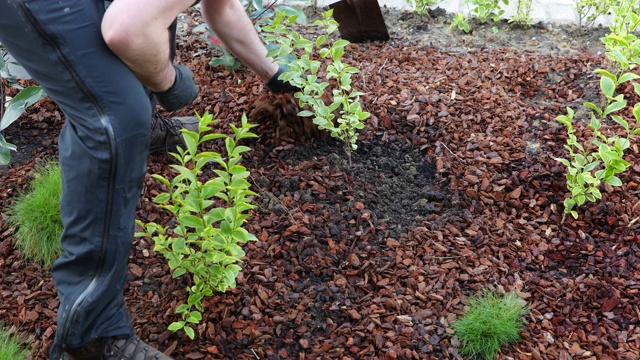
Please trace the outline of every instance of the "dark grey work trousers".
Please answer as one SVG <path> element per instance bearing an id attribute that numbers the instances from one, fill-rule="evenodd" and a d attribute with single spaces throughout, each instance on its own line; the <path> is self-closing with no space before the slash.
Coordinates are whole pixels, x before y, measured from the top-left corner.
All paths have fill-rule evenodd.
<path id="1" fill-rule="evenodd" d="M 0 42 L 45 90 L 64 112 L 66 120 L 59 138 L 59 158 L 62 171 L 62 186 L 61 213 L 64 230 L 61 241 L 64 252 L 53 266 L 53 278 L 60 298 L 55 339 L 50 358 L 58 360 L 65 348 L 79 347 L 96 338 L 110 336 L 127 337 L 133 335 L 132 324 L 124 302 L 123 289 L 127 273 L 127 262 L 133 237 L 135 210 L 142 187 L 148 150 L 151 105 L 145 89 L 130 70 L 111 52 L 102 39 L 100 28 L 105 9 L 103 0 L 0 0 Z"/>

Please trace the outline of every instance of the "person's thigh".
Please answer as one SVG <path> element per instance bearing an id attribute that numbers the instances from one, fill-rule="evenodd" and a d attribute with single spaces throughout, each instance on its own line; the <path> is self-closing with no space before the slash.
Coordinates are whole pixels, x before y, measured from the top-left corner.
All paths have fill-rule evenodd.
<path id="1" fill-rule="evenodd" d="M 78 347 L 99 336 L 131 335 L 132 330 L 122 294 L 127 268 L 127 261 L 133 236 L 135 209 L 141 191 L 146 162 L 151 114 L 151 106 L 142 86 L 132 73 L 108 48 L 102 39 L 100 25 L 104 9 L 103 0 L 0 0 L 0 42 L 44 89 L 63 111 L 66 119 L 59 141 L 59 154 L 63 180 L 61 211 L 64 230 L 61 240 L 64 252 L 53 267 L 53 275 L 60 299 L 56 344 L 58 348 Z"/>

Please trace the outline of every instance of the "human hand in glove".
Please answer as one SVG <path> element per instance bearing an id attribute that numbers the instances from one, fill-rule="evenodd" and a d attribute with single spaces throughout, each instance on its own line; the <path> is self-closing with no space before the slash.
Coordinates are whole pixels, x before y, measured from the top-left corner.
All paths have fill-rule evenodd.
<path id="1" fill-rule="evenodd" d="M 287 71 L 284 67 L 280 65 L 277 71 L 266 84 L 267 88 L 274 93 L 292 93 L 297 92 L 302 90 L 286 81 L 279 79 L 281 74 Z"/>

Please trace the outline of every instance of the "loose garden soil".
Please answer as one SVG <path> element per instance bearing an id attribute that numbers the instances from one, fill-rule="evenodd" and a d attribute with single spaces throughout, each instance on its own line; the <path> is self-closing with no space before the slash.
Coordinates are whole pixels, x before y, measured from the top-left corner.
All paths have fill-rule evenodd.
<path id="1" fill-rule="evenodd" d="M 488 25 L 475 25 L 471 35 L 449 30 L 450 14 L 422 18 L 384 8 L 391 41 L 350 45 L 344 60 L 362 70 L 353 83 L 363 93 L 362 106 L 371 113 L 350 167 L 338 143 L 314 139 L 279 140 L 268 123 L 256 128 L 261 138 L 246 144 L 253 148 L 243 163 L 249 168 L 258 206 L 245 227 L 261 240 L 246 246 L 247 254 L 237 288 L 205 299 L 206 315 L 194 341 L 166 329 L 176 319 L 174 308 L 185 300 L 187 279 L 172 279 L 162 256 L 154 252 L 150 239 L 134 239 L 126 297 L 138 335 L 179 359 L 454 359 L 460 344 L 449 326 L 464 313 L 465 299 L 483 289 L 518 292 L 530 306 L 521 341 L 501 351 L 500 359 L 640 359 L 640 161 L 637 138 L 625 158 L 633 165 L 621 176 L 623 187 L 603 187 L 603 200 L 579 208 L 580 218 L 563 220 L 563 200 L 567 194 L 563 166 L 553 159 L 565 156 L 566 131 L 555 119 L 568 105 L 578 110 L 577 133 L 584 140 L 589 135 L 583 101 L 600 102 L 598 80 L 592 70 L 607 66 L 599 40 L 605 30 L 597 28 L 580 37 L 573 27 L 539 23 L 525 30 L 502 22 L 496 35 Z M 29 337 L 33 359 L 44 359 L 55 331 L 56 293 L 48 270 L 26 262 L 12 245 L 14 228 L 0 231 L 0 321 Z M 194 69 L 202 92 L 196 103 L 176 115 L 210 112 L 220 120 L 214 130 L 229 133 L 228 123 L 236 123 L 266 89 L 258 78 L 248 71 L 232 72 L 208 66 L 211 54 L 201 36 L 190 31 L 200 18 L 194 11 L 182 19 L 178 60 Z M 11 165 L 1 170 L 0 207 L 7 207 L 27 185 L 34 166 L 57 153 L 57 135 L 64 118 L 55 105 L 44 99 L 6 131 L 6 139 L 19 147 Z M 149 174 L 170 175 L 171 160 L 163 155 L 149 156 L 148 174 L 138 210 L 138 219 L 165 223 L 173 220 L 153 204 L 152 198 L 164 189 Z M 631 105 L 640 101 L 630 87 L 622 89 Z M 219 143 L 207 144 L 208 149 L 223 151 Z"/>

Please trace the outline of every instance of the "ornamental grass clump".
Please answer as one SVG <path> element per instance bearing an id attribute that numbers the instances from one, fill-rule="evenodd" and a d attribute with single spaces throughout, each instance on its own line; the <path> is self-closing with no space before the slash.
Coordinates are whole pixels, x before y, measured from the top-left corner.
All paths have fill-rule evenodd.
<path id="1" fill-rule="evenodd" d="M 25 349 L 26 344 L 24 340 L 15 335 L 12 335 L 10 331 L 4 327 L 0 326 L 0 360 L 28 360 L 28 352 L 26 348 Z"/>
<path id="2" fill-rule="evenodd" d="M 26 259 L 45 267 L 50 267 L 61 252 L 60 239 L 63 229 L 60 212 L 60 199 L 62 190 L 60 166 L 57 162 L 49 161 L 38 167 L 35 172 L 28 191 L 24 192 L 17 197 L 14 204 L 8 207 L 7 212 L 8 217 L 6 225 L 15 228 L 14 237 L 15 245 Z"/>
<path id="3" fill-rule="evenodd" d="M 522 317 L 529 311 L 525 302 L 514 293 L 508 293 L 502 296 L 489 292 L 484 292 L 480 295 L 468 300 L 468 309 L 462 317 L 451 325 L 461 343 L 460 354 L 474 359 L 479 358 L 486 360 L 492 360 L 499 350 L 501 345 L 505 345 L 520 339 L 520 330 L 524 325 Z"/>

